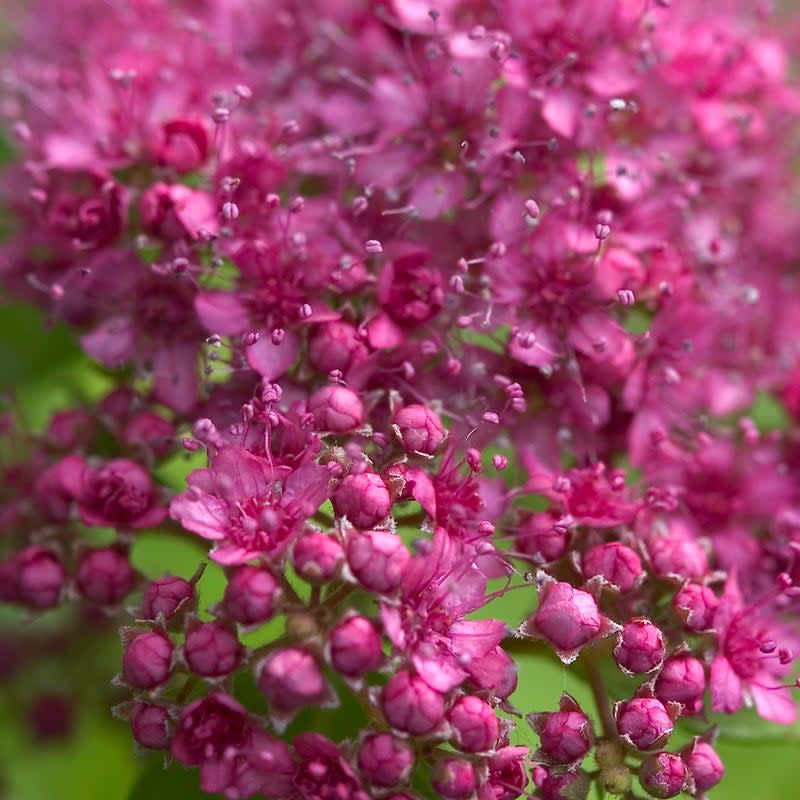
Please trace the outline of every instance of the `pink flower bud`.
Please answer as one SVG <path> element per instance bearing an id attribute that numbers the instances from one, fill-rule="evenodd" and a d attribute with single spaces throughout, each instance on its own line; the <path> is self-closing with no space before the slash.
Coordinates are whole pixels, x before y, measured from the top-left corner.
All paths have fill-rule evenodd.
<path id="1" fill-rule="evenodd" d="M 271 653 L 263 662 L 258 673 L 258 687 L 270 704 L 271 710 L 280 714 L 291 713 L 304 706 L 320 704 L 328 695 L 329 690 L 322 672 L 313 656 L 301 648 L 291 647 Z"/>
<path id="2" fill-rule="evenodd" d="M 357 762 L 359 770 L 369 783 L 375 786 L 389 788 L 408 781 L 414 765 L 414 751 L 406 742 L 389 733 L 370 734 L 363 742 L 358 753 Z"/>
<path id="3" fill-rule="evenodd" d="M 448 715 L 448 719 L 453 733 L 452 738 L 456 746 L 461 750 L 468 753 L 474 753 L 488 751 L 495 746 L 499 733 L 499 725 L 497 716 L 493 708 L 484 700 L 476 696 L 467 695 L 460 698 L 453 705 Z"/>
<path id="4" fill-rule="evenodd" d="M 586 800 L 591 786 L 591 782 L 584 770 L 569 771 L 565 773 L 554 770 L 548 770 L 541 767 L 534 772 L 534 781 L 537 787 L 537 796 L 543 800 Z"/>
<path id="5" fill-rule="evenodd" d="M 701 739 L 697 738 L 681 751 L 681 756 L 694 782 L 696 794 L 703 794 L 719 783 L 724 775 L 724 766 L 719 756 L 711 745 Z"/>
<path id="6" fill-rule="evenodd" d="M 136 702 L 130 710 L 129 720 L 133 736 L 137 743 L 146 748 L 160 750 L 166 749 L 170 743 L 170 737 L 168 728 L 169 720 L 169 711 L 161 705 L 144 702 Z"/>
<path id="7" fill-rule="evenodd" d="M 719 600 L 715 594 L 709 587 L 695 583 L 688 583 L 679 590 L 675 596 L 673 606 L 682 619 L 684 627 L 687 631 L 695 633 L 710 630 L 713 624 L 713 618 L 719 604 Z"/>
<path id="8" fill-rule="evenodd" d="M 648 544 L 648 549 L 655 573 L 660 576 L 682 579 L 702 578 L 708 570 L 708 561 L 706 553 L 698 542 L 686 534 L 671 534 L 654 537 Z"/>
<path id="9" fill-rule="evenodd" d="M 329 633 L 330 655 L 331 663 L 338 672 L 348 677 L 359 677 L 378 668 L 383 661 L 382 637 L 373 621 L 365 617 L 355 615 L 346 619 L 334 627 Z"/>
<path id="10" fill-rule="evenodd" d="M 363 424 L 364 418 L 364 408 L 360 398 L 354 391 L 340 384 L 324 386 L 314 393 L 309 400 L 308 409 L 313 416 L 317 429 L 321 431 L 329 431 L 335 433 L 342 433 L 353 430 Z"/>
<path id="11" fill-rule="evenodd" d="M 620 736 L 638 749 L 647 750 L 662 744 L 668 739 L 672 732 L 674 727 L 673 721 L 666 708 L 658 699 L 650 697 L 639 697 L 626 702 L 619 703 L 615 710 L 615 716 Z"/>
<path id="12" fill-rule="evenodd" d="M 93 603 L 105 605 L 113 605 L 121 602 L 133 588 L 135 573 L 126 554 L 114 548 L 100 548 L 84 552 L 80 558 L 76 573 L 76 585 L 81 596 Z"/>
<path id="13" fill-rule="evenodd" d="M 352 535 L 347 546 L 347 561 L 351 572 L 361 585 L 372 592 L 385 593 L 392 592 L 400 586 L 410 555 L 405 545 L 399 536 L 389 531 L 377 530 L 370 530 Z"/>
<path id="14" fill-rule="evenodd" d="M 225 611 L 230 618 L 244 625 L 251 625 L 266 622 L 274 616 L 281 592 L 277 581 L 270 570 L 246 565 L 238 568 L 229 580 L 226 586 L 223 601 Z"/>
<path id="15" fill-rule="evenodd" d="M 568 663 L 576 657 L 578 650 L 601 633 L 603 622 L 595 598 L 587 592 L 576 589 L 566 582 L 554 582 L 546 584 L 542 589 L 539 608 L 532 618 L 535 628 L 556 650 L 560 657 Z"/>
<path id="16" fill-rule="evenodd" d="M 663 662 L 665 654 L 665 644 L 664 637 L 660 629 L 650 621 L 644 618 L 637 618 L 625 623 L 621 632 L 619 642 L 614 649 L 614 656 L 617 664 L 621 670 L 627 674 L 646 674 L 660 667 Z"/>
<path id="17" fill-rule="evenodd" d="M 381 696 L 381 707 L 386 719 L 393 728 L 417 736 L 422 736 L 430 733 L 437 728 L 444 718 L 445 706 L 443 695 L 429 687 L 422 678 L 403 670 L 392 676 L 384 687 Z"/>
<path id="18" fill-rule="evenodd" d="M 446 757 L 437 762 L 433 769 L 431 780 L 434 790 L 439 796 L 448 800 L 465 800 L 472 797 L 477 785 L 477 776 L 473 764 L 465 759 Z"/>
<path id="19" fill-rule="evenodd" d="M 364 529 L 369 528 L 382 520 L 389 514 L 391 507 L 391 498 L 388 489 L 383 479 L 377 474 L 370 471 L 346 476 L 332 497 L 332 502 L 336 515 L 340 517 L 346 517 L 355 527 Z"/>
<path id="20" fill-rule="evenodd" d="M 383 251 L 382 245 L 380 241 L 376 240 L 367 240 L 364 244 L 364 248 L 366 253 L 370 255 L 374 255 L 382 253 Z"/>
<path id="21" fill-rule="evenodd" d="M 672 701 L 678 702 L 687 706 L 690 714 L 694 712 L 695 703 L 702 698 L 706 687 L 705 670 L 703 664 L 699 659 L 684 654 L 671 657 L 664 664 L 655 683 L 654 690 L 658 699 L 665 703 Z"/>
<path id="22" fill-rule="evenodd" d="M 333 321 L 319 325 L 310 341 L 308 352 L 309 360 L 314 367 L 324 373 L 328 373 L 335 368 L 345 372 L 351 367 L 364 361 L 367 357 L 369 352 L 367 348 L 356 336 L 356 328 L 351 324 L 340 321 Z"/>
<path id="23" fill-rule="evenodd" d="M 162 633 L 155 631 L 147 631 L 139 634 L 128 643 L 124 650 L 122 662 L 122 677 L 130 686 L 136 689 L 150 690 L 165 683 L 171 674 L 171 666 L 174 647 L 171 641 Z"/>
<path id="24" fill-rule="evenodd" d="M 196 593 L 193 585 L 181 577 L 167 576 L 151 581 L 145 590 L 142 604 L 141 615 L 143 619 L 155 619 L 160 615 L 167 619 L 171 619 L 182 604 L 190 605 L 196 600 Z"/>
<path id="25" fill-rule="evenodd" d="M 444 441 L 446 434 L 445 430 L 438 416 L 428 408 L 419 404 L 411 404 L 399 409 L 394 416 L 393 423 L 396 427 L 398 436 L 404 449 L 410 454 L 417 453 L 428 455 L 434 455 Z"/>
<path id="26" fill-rule="evenodd" d="M 39 546 L 30 546 L 18 553 L 13 560 L 13 569 L 16 585 L 16 591 L 19 602 L 36 609 L 50 608 L 58 604 L 65 579 L 65 570 L 59 558 L 51 551 Z"/>
<path id="27" fill-rule="evenodd" d="M 293 563 L 298 575 L 308 582 L 315 584 L 324 584 L 337 576 L 344 558 L 342 547 L 336 539 L 326 534 L 314 532 L 303 535 L 295 544 L 293 552 Z"/>
<path id="28" fill-rule="evenodd" d="M 685 765 L 679 754 L 663 752 L 648 756 L 640 766 L 639 777 L 643 787 L 650 795 L 656 798 L 671 798 L 677 796 L 683 789 L 687 777 Z"/>
<path id="29" fill-rule="evenodd" d="M 588 578 L 599 577 L 612 586 L 618 588 L 622 593 L 631 591 L 637 584 L 643 574 L 641 559 L 631 548 L 618 542 L 611 542 L 590 548 L 584 555 L 581 563 L 583 574 Z"/>
<path id="30" fill-rule="evenodd" d="M 535 713 L 528 716 L 529 723 L 540 738 L 540 747 L 536 755 L 546 762 L 562 765 L 569 765 L 579 763 L 592 747 L 594 742 L 594 734 L 590 720 L 581 710 L 576 701 L 566 693 L 561 696 L 560 711 Z"/>
<path id="31" fill-rule="evenodd" d="M 183 648 L 183 654 L 187 664 L 192 671 L 203 677 L 222 677 L 228 675 L 238 666 L 243 654 L 243 650 L 235 634 L 218 622 L 208 622 L 204 623 L 192 622 L 188 627 Z"/>

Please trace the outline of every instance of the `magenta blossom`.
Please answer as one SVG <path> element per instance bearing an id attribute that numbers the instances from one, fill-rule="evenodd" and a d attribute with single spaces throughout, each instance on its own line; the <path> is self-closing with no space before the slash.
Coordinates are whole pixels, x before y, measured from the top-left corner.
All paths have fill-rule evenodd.
<path id="1" fill-rule="evenodd" d="M 76 500 L 81 518 L 85 525 L 117 528 L 121 530 L 152 528 L 160 524 L 166 516 L 167 510 L 161 505 L 150 475 L 143 467 L 126 459 L 114 459 L 96 468 L 91 467 L 80 456 L 68 456 L 58 465 L 62 484 L 68 493 Z"/>
<path id="2" fill-rule="evenodd" d="M 227 565 L 242 564 L 254 558 L 280 557 L 302 532 L 304 522 L 328 496 L 330 473 L 325 467 L 311 463 L 293 471 L 287 467 L 273 467 L 264 459 L 238 446 L 229 446 L 219 451 L 213 458 L 209 468 L 194 471 L 189 477 L 189 489 L 176 497 L 170 506 L 170 515 L 186 528 L 216 543 L 210 555 L 218 562 Z"/>
<path id="3" fill-rule="evenodd" d="M 736 575 L 732 573 L 726 582 L 725 589 L 714 617 L 714 626 L 718 643 L 718 649 L 711 666 L 710 685 L 713 710 L 728 713 L 736 712 L 744 702 L 753 702 L 759 715 L 765 719 L 782 724 L 793 723 L 797 717 L 797 708 L 788 688 L 781 683 L 782 677 L 790 670 L 791 652 L 777 646 L 776 642 L 781 636 L 781 626 L 756 604 L 746 605 L 740 592 Z"/>
<path id="4" fill-rule="evenodd" d="M 407 566 L 401 587 L 401 596 L 396 604 L 386 599 L 381 605 L 381 617 L 387 634 L 394 645 L 408 653 L 417 672 L 430 687 L 443 693 L 457 686 L 468 677 L 467 665 L 473 665 L 493 652 L 505 636 L 506 625 L 499 619 L 469 620 L 463 617 L 486 604 L 487 577 L 475 564 L 474 556 L 461 552 L 458 543 L 442 529 L 438 529 L 430 553 L 413 557 Z"/>

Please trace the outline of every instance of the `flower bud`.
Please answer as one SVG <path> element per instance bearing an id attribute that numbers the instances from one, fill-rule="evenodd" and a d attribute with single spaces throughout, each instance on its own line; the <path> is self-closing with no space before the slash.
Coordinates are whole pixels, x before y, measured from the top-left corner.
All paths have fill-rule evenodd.
<path id="1" fill-rule="evenodd" d="M 183 578 L 172 576 L 167 576 L 151 581 L 145 589 L 141 611 L 142 618 L 153 620 L 160 615 L 167 619 L 173 618 L 180 605 L 193 603 L 197 597 L 194 586 Z"/>
<path id="2" fill-rule="evenodd" d="M 277 581 L 270 570 L 246 565 L 238 568 L 229 580 L 226 586 L 223 601 L 224 610 L 230 618 L 243 625 L 251 625 L 266 622 L 274 616 L 277 603 L 280 597 L 280 589 Z"/>
<path id="3" fill-rule="evenodd" d="M 369 783 L 378 787 L 389 788 L 408 781 L 414 765 L 414 751 L 406 742 L 389 733 L 370 734 L 362 743 L 358 753 L 357 762 L 359 770 Z"/>
<path id="4" fill-rule="evenodd" d="M 536 755 L 543 760 L 554 764 L 567 765 L 579 763 L 594 745 L 594 734 L 590 720 L 581 710 L 576 701 L 566 693 L 561 696 L 559 711 L 535 713 L 528 716 L 529 723 L 540 738 L 540 747 Z"/>
<path id="5" fill-rule="evenodd" d="M 121 602 L 133 588 L 135 573 L 126 554 L 115 548 L 100 548 L 84 552 L 80 558 L 76 573 L 76 585 L 81 596 L 93 603 L 104 605 L 114 605 Z"/>
<path id="6" fill-rule="evenodd" d="M 664 664 L 655 683 L 654 691 L 659 700 L 665 703 L 671 701 L 679 702 L 685 705 L 689 713 L 693 713 L 697 710 L 695 706 L 704 694 L 706 686 L 705 670 L 701 661 L 686 654 L 670 657 Z"/>
<path id="7" fill-rule="evenodd" d="M 344 478 L 331 499 L 337 517 L 346 517 L 356 528 L 367 529 L 381 521 L 389 514 L 391 507 L 391 500 L 388 488 L 383 480 L 377 473 L 364 472 L 359 474 L 350 474 Z"/>
<path id="8" fill-rule="evenodd" d="M 702 794 L 712 788 L 720 782 L 724 775 L 724 767 L 719 756 L 711 745 L 701 739 L 697 738 L 681 751 L 681 756 L 693 780 L 696 793 Z"/>
<path id="9" fill-rule="evenodd" d="M 687 583 L 676 594 L 672 605 L 683 621 L 684 628 L 688 631 L 695 633 L 710 630 L 713 624 L 713 618 L 720 601 L 715 594 L 709 587 L 695 583 Z"/>
<path id="10" fill-rule="evenodd" d="M 373 621 L 363 616 L 353 615 L 341 622 L 330 631 L 329 638 L 331 663 L 338 672 L 345 676 L 355 678 L 377 669 L 383 661 L 382 638 Z"/>
<path id="11" fill-rule="evenodd" d="M 648 697 L 638 697 L 626 702 L 619 703 L 615 710 L 615 716 L 619 733 L 621 737 L 640 750 L 647 750 L 664 743 L 670 736 L 674 727 L 672 719 L 663 703 L 656 698 Z"/>
<path id="12" fill-rule="evenodd" d="M 585 800 L 591 787 L 591 783 L 586 773 L 581 769 L 565 772 L 549 770 L 540 766 L 534 775 L 534 781 L 537 787 L 537 796 L 544 800 Z"/>
<path id="13" fill-rule="evenodd" d="M 582 561 L 582 571 L 587 578 L 600 577 L 603 581 L 616 588 L 623 593 L 631 591 L 637 584 L 643 573 L 641 560 L 634 550 L 618 542 L 611 542 L 590 548 L 584 555 Z"/>
<path id="14" fill-rule="evenodd" d="M 30 546 L 18 553 L 14 559 L 14 568 L 17 596 L 20 602 L 35 609 L 50 608 L 58 604 L 65 579 L 65 570 L 59 558 L 51 551 L 39 546 Z"/>
<path id="15" fill-rule="evenodd" d="M 625 623 L 621 632 L 619 642 L 614 649 L 614 657 L 617 664 L 622 671 L 627 674 L 646 674 L 658 668 L 663 662 L 665 654 L 665 646 L 664 637 L 660 629 L 650 621 L 644 618 L 637 618 Z"/>
<path id="16" fill-rule="evenodd" d="M 308 404 L 308 410 L 313 416 L 317 430 L 339 433 L 350 431 L 362 425 L 364 420 L 364 408 L 361 399 L 354 391 L 340 384 L 326 386 L 315 392 L 310 398 Z"/>
<path id="17" fill-rule="evenodd" d="M 332 321 L 319 326 L 310 340 L 308 354 L 309 360 L 316 369 L 325 374 L 336 368 L 345 373 L 353 365 L 363 362 L 369 354 L 367 347 L 356 337 L 356 328 L 351 324 L 341 321 Z"/>
<path id="18" fill-rule="evenodd" d="M 399 587 L 410 558 L 409 552 L 399 536 L 388 531 L 376 530 L 369 530 L 351 537 L 347 546 L 347 560 L 349 568 L 360 584 L 370 591 L 381 593 L 390 593 Z"/>
<path id="19" fill-rule="evenodd" d="M 235 634 L 218 622 L 201 623 L 194 621 L 188 627 L 183 648 L 184 659 L 191 670 L 200 676 L 210 678 L 227 676 L 238 666 L 243 654 L 243 649 Z"/>
<path id="20" fill-rule="evenodd" d="M 329 535 L 316 532 L 304 534 L 295 544 L 293 554 L 293 561 L 296 572 L 306 581 L 313 584 L 324 584 L 337 576 L 344 557 L 342 548 L 338 541 Z"/>
<path id="21" fill-rule="evenodd" d="M 426 684 L 420 677 L 403 670 L 392 676 L 382 690 L 381 699 L 381 708 L 389 724 L 396 729 L 417 736 L 421 736 L 431 733 L 443 721 L 445 710 L 444 697 Z"/>
<path id="22" fill-rule="evenodd" d="M 698 542 L 688 534 L 674 532 L 666 535 L 654 537 L 648 544 L 648 548 L 654 571 L 659 576 L 680 579 L 690 579 L 703 577 L 708 569 L 708 559 L 704 550 Z"/>
<path id="23" fill-rule="evenodd" d="M 426 455 L 434 455 L 446 438 L 446 432 L 437 414 L 425 406 L 418 404 L 411 404 L 399 409 L 395 414 L 393 420 L 395 431 L 404 449 L 410 454 L 419 453 Z"/>
<path id="24" fill-rule="evenodd" d="M 493 748 L 499 735 L 499 725 L 497 716 L 493 708 L 484 700 L 476 696 L 467 695 L 460 698 L 454 703 L 448 715 L 448 719 L 452 732 L 452 740 L 459 749 L 468 753 L 475 753 L 487 751 Z"/>
<path id="25" fill-rule="evenodd" d="M 446 757 L 437 762 L 433 769 L 431 780 L 433 788 L 437 795 L 448 800 L 465 800 L 472 797 L 477 785 L 477 776 L 473 764 L 465 759 Z"/>
<path id="26" fill-rule="evenodd" d="M 174 647 L 171 641 L 162 633 L 155 631 L 147 631 L 139 634 L 128 643 L 124 650 L 122 662 L 122 676 L 128 685 L 136 689 L 150 690 L 165 683 L 169 679 Z"/>
<path id="27" fill-rule="evenodd" d="M 550 582 L 542 588 L 539 608 L 532 618 L 535 628 L 556 650 L 562 660 L 568 663 L 574 659 L 581 648 L 601 633 L 603 622 L 595 598 L 587 592 L 576 589 L 566 582 Z"/>
<path id="28" fill-rule="evenodd" d="M 647 757 L 640 766 L 639 778 L 644 789 L 652 796 L 656 798 L 672 798 L 679 794 L 683 789 L 686 779 L 686 767 L 680 756 L 674 753 L 662 752 Z"/>
<path id="29" fill-rule="evenodd" d="M 130 710 L 129 720 L 133 736 L 137 743 L 146 748 L 160 750 L 165 749 L 169 746 L 170 738 L 168 729 L 169 713 L 167 709 L 161 705 L 144 702 L 136 702 Z"/>
<path id="30" fill-rule="evenodd" d="M 262 663 L 258 673 L 258 687 L 268 701 L 272 711 L 280 714 L 291 713 L 305 706 L 319 704 L 328 697 L 328 688 L 321 669 L 312 655 L 304 650 L 294 647 L 290 647 L 271 653 Z"/>

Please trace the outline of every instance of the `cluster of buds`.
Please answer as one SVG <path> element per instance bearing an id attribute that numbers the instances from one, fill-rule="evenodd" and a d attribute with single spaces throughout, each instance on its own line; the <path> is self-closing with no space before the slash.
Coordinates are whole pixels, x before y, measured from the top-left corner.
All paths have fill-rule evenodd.
<path id="1" fill-rule="evenodd" d="M 0 599 L 35 617 L 63 604 L 119 622 L 123 646 L 116 710 L 139 744 L 199 770 L 202 790 L 234 798 L 409 800 L 426 795 L 454 800 L 584 800 L 593 785 L 624 798 L 705 795 L 724 775 L 709 715 L 737 714 L 747 704 L 775 725 L 797 718 L 791 677 L 800 629 L 800 358 L 794 329 L 800 314 L 792 160 L 800 97 L 789 85 L 790 27 L 745 0 L 594 0 L 409 2 L 208 0 L 188 6 L 160 0 L 111 4 L 66 0 L 58 27 L 33 7 L 16 19 L 19 41 L 0 74 L 1 110 L 20 154 L 1 187 L 17 226 L 0 254 L 2 291 L 66 323 L 115 387 L 95 404 L 57 411 L 45 433 L 33 433 L 9 413 L 4 418 Z M 547 710 L 515 709 L 519 649 L 561 662 L 587 679 L 596 709 L 565 695 Z M 133 565 L 144 532 L 190 538 L 225 576 L 221 597 L 205 598 L 203 575 L 141 575 Z M 670 743 L 682 724 L 698 733 L 685 748 Z M 764 405 L 780 409 L 784 423 L 766 430 Z M 499 597 L 518 599 L 518 613 L 493 612 Z"/>

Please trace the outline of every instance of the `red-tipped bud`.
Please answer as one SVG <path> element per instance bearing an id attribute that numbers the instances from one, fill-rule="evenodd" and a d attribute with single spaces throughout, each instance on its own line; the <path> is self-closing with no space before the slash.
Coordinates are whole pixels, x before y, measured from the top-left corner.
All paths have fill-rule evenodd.
<path id="1" fill-rule="evenodd" d="M 530 714 L 528 720 L 531 726 L 540 738 L 540 747 L 536 755 L 542 760 L 553 764 L 566 765 L 579 763 L 590 750 L 594 742 L 594 732 L 589 718 L 583 713 L 575 700 L 569 695 L 565 693 L 561 698 L 559 711 Z"/>
<path id="2" fill-rule="evenodd" d="M 484 752 L 493 748 L 499 735 L 499 724 L 497 716 L 493 708 L 484 700 L 475 696 L 468 695 L 460 698 L 455 702 L 448 715 L 453 741 L 460 750 L 470 753 Z"/>

